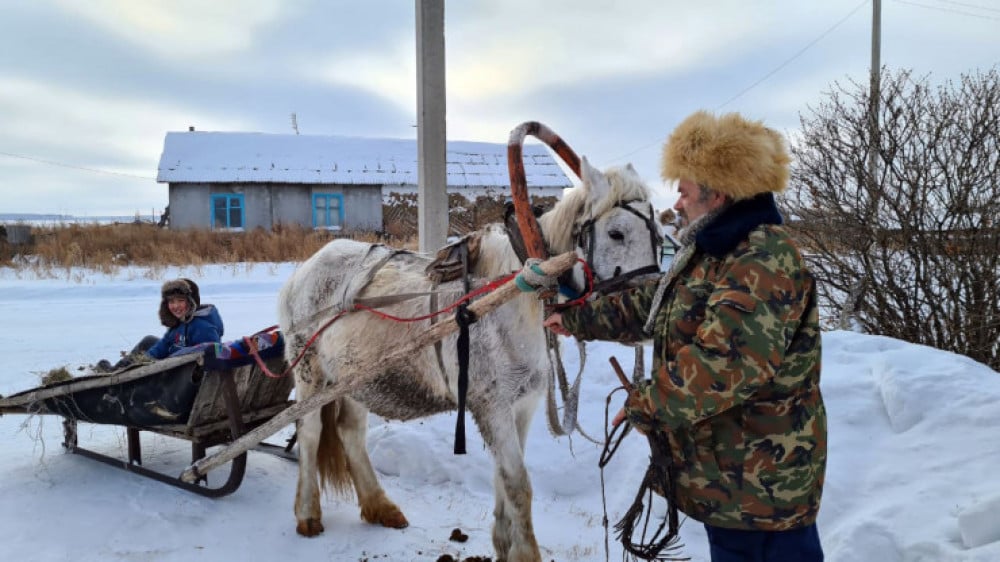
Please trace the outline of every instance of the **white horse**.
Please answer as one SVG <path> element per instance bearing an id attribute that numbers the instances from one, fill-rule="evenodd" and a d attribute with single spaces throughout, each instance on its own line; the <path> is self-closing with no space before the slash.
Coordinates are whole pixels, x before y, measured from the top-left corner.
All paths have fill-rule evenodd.
<path id="1" fill-rule="evenodd" d="M 349 240 L 331 241 L 299 267 L 284 285 L 279 296 L 280 325 L 286 339 L 285 355 L 290 363 L 306 349 L 295 370 L 296 398 L 302 400 L 342 377 L 366 377 L 366 383 L 357 390 L 302 418 L 298 426 L 299 476 L 294 510 L 299 534 L 312 537 L 322 532 L 319 483 L 348 494 L 352 483 L 365 521 L 399 529 L 408 525 L 406 517 L 386 495 L 372 468 L 366 448 L 367 415 L 370 411 L 387 418 L 404 420 L 456 409 L 458 377 L 456 335 L 446 337 L 441 348 L 430 346 L 409 357 L 404 364 L 385 365 L 380 359 L 391 349 L 429 327 L 429 321 L 397 323 L 363 311 L 345 314 L 307 346 L 321 324 L 359 300 L 388 295 L 418 295 L 380 309 L 398 317 L 425 316 L 435 304 L 428 295 L 435 292 L 437 310 L 455 301 L 463 294 L 461 280 L 436 284 L 425 274 L 431 258 Z M 523 459 L 528 427 L 551 372 L 543 327 L 543 302 L 526 292 L 471 325 L 467 407 L 495 461 L 495 521 L 492 536 L 497 559 L 510 562 L 541 561 L 531 519 L 532 490 Z M 660 237 L 648 191 L 631 164 L 602 173 L 581 160 L 582 185 L 571 190 L 538 222 L 551 255 L 573 250 L 588 258 L 597 281 L 658 264 Z M 473 234 L 471 275 L 480 280 L 495 278 L 523 267 L 503 226 L 493 224 Z M 579 264 L 573 272 L 574 283 L 582 287 L 583 274 Z"/>

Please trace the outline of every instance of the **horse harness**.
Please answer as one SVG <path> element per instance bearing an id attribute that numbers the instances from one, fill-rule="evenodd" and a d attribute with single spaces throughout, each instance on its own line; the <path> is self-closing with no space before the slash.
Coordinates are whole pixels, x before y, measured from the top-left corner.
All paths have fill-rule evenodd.
<path id="1" fill-rule="evenodd" d="M 623 209 L 637 216 L 642 220 L 648 231 L 650 240 L 653 264 L 649 266 L 623 273 L 617 268 L 612 278 L 601 280 L 592 288 L 594 292 L 603 293 L 613 292 L 625 286 L 630 279 L 643 275 L 658 273 L 660 269 L 659 265 L 662 258 L 663 237 L 654 220 L 652 210 L 648 217 L 631 205 L 634 201 L 617 202 L 614 207 Z M 596 242 L 595 227 L 596 219 L 589 219 L 580 225 L 579 229 L 574 232 L 577 246 L 584 249 L 587 262 L 593 264 Z"/>
<path id="2" fill-rule="evenodd" d="M 637 200 L 617 202 L 613 207 L 623 209 L 639 217 L 648 230 L 650 240 L 653 264 L 627 272 L 622 273 L 618 267 L 611 278 L 598 280 L 592 287 L 585 287 L 580 291 L 572 287 L 572 269 L 559 276 L 559 291 L 570 298 L 575 298 L 587 292 L 603 294 L 616 291 L 626 286 L 628 281 L 637 277 L 660 272 L 659 264 L 662 257 L 663 236 L 656 225 L 652 210 L 648 216 L 631 206 Z M 593 263 L 596 248 L 595 219 L 589 219 L 574 229 L 573 237 L 578 248 L 583 249 L 586 263 Z M 508 202 L 505 211 L 504 223 L 513 248 L 520 261 L 524 263 L 528 257 L 526 246 L 517 223 L 512 202 Z M 536 218 L 542 214 L 542 209 L 534 205 L 533 210 Z M 546 253 L 551 254 L 547 246 Z"/>

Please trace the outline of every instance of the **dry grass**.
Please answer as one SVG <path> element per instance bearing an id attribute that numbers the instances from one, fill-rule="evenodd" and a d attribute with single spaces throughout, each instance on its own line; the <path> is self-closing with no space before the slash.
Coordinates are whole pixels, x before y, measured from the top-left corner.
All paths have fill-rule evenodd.
<path id="1" fill-rule="evenodd" d="M 200 266 L 212 264 L 299 262 L 306 259 L 335 237 L 347 237 L 368 242 L 386 243 L 395 247 L 417 250 L 417 195 L 404 195 L 383 206 L 384 233 L 359 232 L 347 233 L 280 225 L 271 232 L 259 228 L 246 232 L 214 231 L 207 229 L 168 230 L 150 223 L 74 224 L 32 227 L 29 243 L 14 245 L 8 242 L 4 227 L 0 224 L 0 265 L 51 276 L 77 267 L 110 274 L 125 266 L 145 267 L 154 272 L 160 268 L 171 266 Z M 505 210 L 504 198 L 480 196 L 471 202 L 460 195 L 449 194 L 449 235 L 462 236 L 488 223 L 503 222 Z M 543 209 L 550 208 L 557 200 L 553 197 L 535 197 L 531 203 Z"/>
<path id="2" fill-rule="evenodd" d="M 346 236 L 364 241 L 389 243 L 395 246 L 412 249 L 417 247 L 416 238 L 392 239 L 370 233 L 345 234 L 299 227 L 280 227 L 271 232 L 260 229 L 244 232 L 220 232 L 201 229 L 174 231 L 143 223 L 122 223 L 106 225 L 73 224 L 62 226 L 33 227 L 29 244 L 13 246 L 0 238 L 0 265 L 20 269 L 52 270 L 78 267 L 111 273 L 124 266 L 158 267 L 169 266 L 198 266 L 216 263 L 257 263 L 303 261 L 333 238 Z"/>

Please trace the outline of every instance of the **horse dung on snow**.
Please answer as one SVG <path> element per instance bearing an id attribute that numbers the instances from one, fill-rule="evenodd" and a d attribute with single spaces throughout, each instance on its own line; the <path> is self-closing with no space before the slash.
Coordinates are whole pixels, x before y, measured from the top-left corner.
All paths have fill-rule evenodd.
<path id="1" fill-rule="evenodd" d="M 402 324 L 362 311 L 345 314 L 309 342 L 320 326 L 339 311 L 352 310 L 355 300 L 392 295 L 409 295 L 379 310 L 397 317 L 414 318 L 449 305 L 464 295 L 462 280 L 435 283 L 426 273 L 433 259 L 422 255 L 340 238 L 329 243 L 302 264 L 285 283 L 279 295 L 279 323 L 286 339 L 285 354 L 290 363 L 303 354 L 294 371 L 297 400 L 304 400 L 330 383 L 347 378 L 365 378 L 356 390 L 303 417 L 298 425 L 299 475 L 294 510 L 299 534 L 312 537 L 322 532 L 319 483 L 345 493 L 353 484 L 364 521 L 398 529 L 409 525 L 406 517 L 380 486 L 366 450 L 367 412 L 404 421 L 457 408 L 457 335 L 447 336 L 440 347 L 429 346 L 392 365 L 382 361 L 387 352 L 430 326 L 430 320 Z M 470 351 L 467 407 L 495 461 L 495 519 L 492 536 L 497 559 L 513 562 L 541 560 L 531 518 L 532 489 L 524 462 L 525 440 L 532 417 L 551 372 L 543 327 L 543 303 L 534 295 L 524 293 L 470 326 Z M 537 219 L 547 248 L 553 255 L 574 250 L 588 260 L 596 281 L 607 280 L 622 273 L 658 266 L 660 236 L 646 187 L 630 164 L 600 172 L 581 160 L 582 184 L 568 191 L 554 207 Z M 469 244 L 469 270 L 474 279 L 492 279 L 522 268 L 505 227 L 495 224 L 476 231 L 454 245 Z M 572 272 L 573 284 L 582 289 L 585 275 L 579 263 Z"/>

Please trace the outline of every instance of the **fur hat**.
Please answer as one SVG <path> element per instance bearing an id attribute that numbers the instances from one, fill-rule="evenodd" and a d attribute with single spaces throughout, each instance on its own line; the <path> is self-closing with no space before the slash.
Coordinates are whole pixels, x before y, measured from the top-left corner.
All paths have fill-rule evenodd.
<path id="1" fill-rule="evenodd" d="M 196 283 L 189 279 L 181 278 L 174 280 L 168 281 L 164 283 L 161 289 L 161 301 L 159 309 L 159 317 L 162 324 L 168 328 L 172 328 L 178 325 L 181 321 L 186 322 L 192 318 L 195 311 L 200 305 L 200 292 Z M 187 298 L 189 303 L 189 313 L 184 319 L 180 320 L 171 313 L 168 306 L 169 297 L 182 296 Z"/>
<path id="2" fill-rule="evenodd" d="M 735 201 L 747 199 L 762 193 L 783 191 L 788 181 L 790 159 L 782 136 L 759 121 L 749 121 L 735 112 L 716 117 L 706 111 L 697 111 L 677 126 L 664 145 L 661 174 L 664 180 L 686 179 L 730 197 Z"/>

